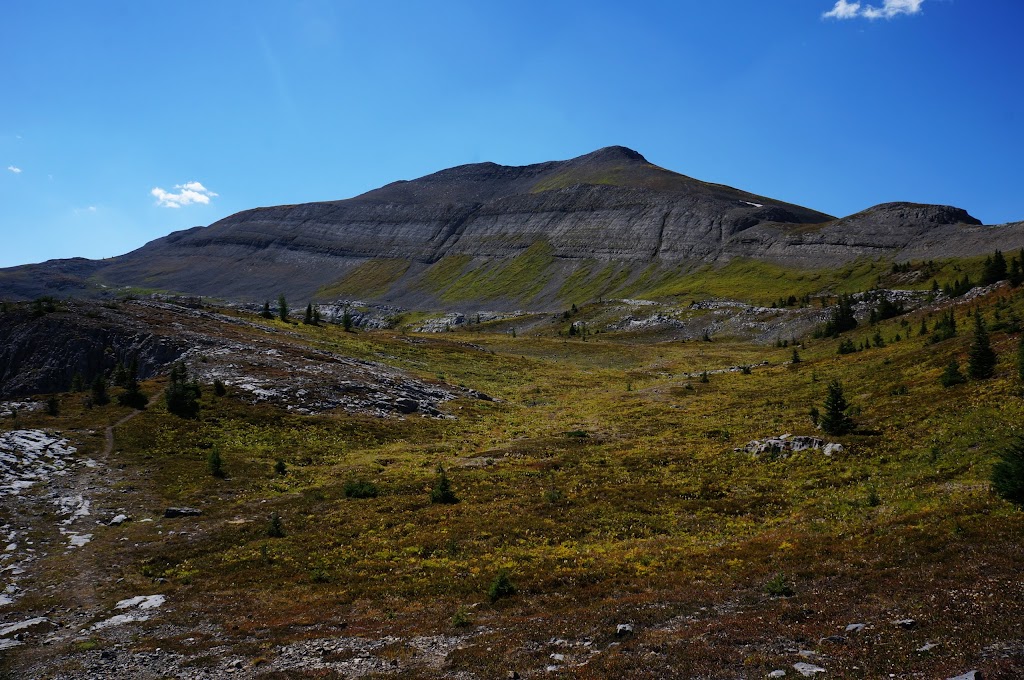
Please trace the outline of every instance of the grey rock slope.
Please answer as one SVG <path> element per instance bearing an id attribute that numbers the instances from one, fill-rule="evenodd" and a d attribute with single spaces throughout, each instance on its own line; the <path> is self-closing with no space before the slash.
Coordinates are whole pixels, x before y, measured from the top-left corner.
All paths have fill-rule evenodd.
<path id="1" fill-rule="evenodd" d="M 476 302 L 537 308 L 558 307 L 568 280 L 593 278 L 600 269 L 616 281 L 637 281 L 650 266 L 681 271 L 737 257 L 756 258 L 804 268 L 828 267 L 862 257 L 954 256 L 1024 246 L 1024 224 L 985 228 L 962 210 L 937 206 L 886 204 L 843 219 L 721 185 L 707 183 L 652 165 L 637 152 L 621 147 L 609 147 L 575 159 L 517 167 L 483 163 L 455 167 L 416 180 L 396 182 L 348 200 L 259 208 L 235 214 L 214 224 L 173 233 L 124 256 L 100 262 L 68 260 L 0 271 L 0 295 L 22 298 L 48 293 L 63 295 L 128 286 L 248 300 L 271 299 L 282 293 L 293 299 L 362 299 L 418 307 L 443 307 Z"/>

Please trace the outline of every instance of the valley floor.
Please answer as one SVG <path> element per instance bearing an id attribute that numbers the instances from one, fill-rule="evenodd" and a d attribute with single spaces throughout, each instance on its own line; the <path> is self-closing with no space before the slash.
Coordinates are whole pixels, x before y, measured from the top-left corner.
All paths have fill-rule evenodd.
<path id="1" fill-rule="evenodd" d="M 0 419 L 0 522 L 7 547 L 0 565 L 0 667 L 11 678 L 530 678 L 762 678 L 766 677 L 951 678 L 976 670 L 987 679 L 1024 677 L 1023 514 L 990 492 L 989 476 L 997 451 L 1021 431 L 1024 401 L 1015 362 L 1019 334 L 997 330 L 991 337 L 999 356 L 996 377 L 944 389 L 938 379 L 952 356 L 965 361 L 970 331 L 936 344 L 917 332 L 923 317 L 932 325 L 940 310 L 928 309 L 849 332 L 858 345 L 879 333 L 885 345 L 839 356 L 837 339 L 805 339 L 795 348 L 725 340 L 658 341 L 630 329 L 572 338 L 537 328 L 513 336 L 505 325 L 429 335 L 296 325 L 225 311 L 235 346 L 256 347 L 275 363 L 205 345 L 185 355 L 192 376 L 226 376 L 226 395 L 204 383 L 198 418 L 177 418 L 164 407 L 162 378 L 143 383 L 151 405 L 140 413 L 115 404 L 87 407 L 80 393 L 61 394 L 59 416 L 21 403 Z M 257 394 L 223 366 L 252 366 L 283 380 L 327 357 L 346 357 L 347 395 L 323 408 L 297 408 L 294 399 Z M 821 434 L 809 416 L 835 378 L 845 387 L 856 429 L 838 438 Z M 1024 317 L 1024 292 L 1003 287 L 956 305 L 961 318 L 977 307 L 994 328 L 1012 312 Z M 352 409 L 362 370 L 400 407 L 411 393 L 431 407 Z M 748 452 L 747 443 L 785 434 L 815 436 L 842 449 Z M 212 337 L 211 320 L 181 312 L 174 322 Z M 437 499 L 442 468 L 454 498 Z M 222 459 L 224 476 L 210 474 L 213 452 Z M 322 386 L 308 388 L 324 404 Z"/>

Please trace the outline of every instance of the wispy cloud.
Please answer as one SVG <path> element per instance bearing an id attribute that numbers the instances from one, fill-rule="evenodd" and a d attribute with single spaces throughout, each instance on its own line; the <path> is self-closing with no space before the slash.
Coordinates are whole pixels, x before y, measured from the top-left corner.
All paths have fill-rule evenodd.
<path id="1" fill-rule="evenodd" d="M 218 196 L 218 194 L 207 189 L 200 182 L 193 181 L 183 184 L 173 186 L 177 193 L 167 191 L 159 187 L 153 188 L 150 193 L 157 199 L 157 206 L 172 208 L 178 208 L 193 204 L 209 204 L 212 197 Z"/>
<path id="2" fill-rule="evenodd" d="M 884 0 L 882 6 L 866 4 L 857 1 L 851 2 L 847 0 L 837 0 L 833 9 L 823 14 L 823 18 L 844 19 L 864 18 L 869 19 L 890 19 L 900 15 L 913 15 L 921 12 L 924 0 Z"/>
<path id="3" fill-rule="evenodd" d="M 15 174 L 20 174 L 22 171 L 22 169 L 13 165 L 8 165 L 7 170 Z"/>
<path id="4" fill-rule="evenodd" d="M 93 205 L 83 208 L 74 208 L 73 212 L 76 215 L 88 214 L 97 212 L 97 207 Z"/>

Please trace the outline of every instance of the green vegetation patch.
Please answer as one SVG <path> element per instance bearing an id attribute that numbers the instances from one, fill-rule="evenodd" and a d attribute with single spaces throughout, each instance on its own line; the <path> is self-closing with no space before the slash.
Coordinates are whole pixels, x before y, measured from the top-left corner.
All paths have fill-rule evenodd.
<path id="1" fill-rule="evenodd" d="M 408 260 L 400 259 L 373 259 L 359 265 L 351 270 L 338 280 L 318 290 L 315 297 L 323 299 L 332 299 L 346 297 L 374 297 L 385 294 L 393 284 L 405 274 L 411 264 Z"/>
<path id="2" fill-rule="evenodd" d="M 551 275 L 550 267 L 554 260 L 554 248 L 545 241 L 538 241 L 510 260 L 500 260 L 490 264 L 481 266 L 466 273 L 454 281 L 440 296 L 446 301 L 510 299 L 527 300 L 537 295 L 545 286 Z"/>

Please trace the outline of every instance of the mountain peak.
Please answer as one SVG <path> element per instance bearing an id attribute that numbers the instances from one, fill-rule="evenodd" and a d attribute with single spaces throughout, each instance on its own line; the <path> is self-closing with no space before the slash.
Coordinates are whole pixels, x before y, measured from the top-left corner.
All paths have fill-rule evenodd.
<path id="1" fill-rule="evenodd" d="M 572 160 L 579 161 L 602 162 L 621 162 L 625 161 L 634 162 L 647 162 L 646 158 L 638 152 L 626 147 L 615 145 L 601 148 Z"/>

